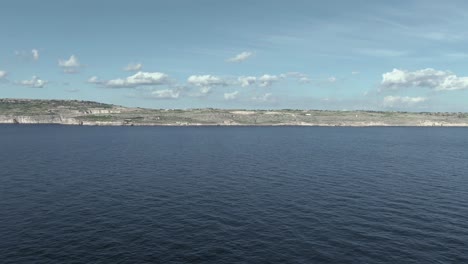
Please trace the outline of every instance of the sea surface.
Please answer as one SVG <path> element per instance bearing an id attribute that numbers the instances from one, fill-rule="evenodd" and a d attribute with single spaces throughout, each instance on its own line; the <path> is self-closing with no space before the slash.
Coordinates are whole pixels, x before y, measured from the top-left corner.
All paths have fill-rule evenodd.
<path id="1" fill-rule="evenodd" d="M 92 127 L 37 125 L 0 125 L 0 263 L 468 263 L 468 128 L 440 128 L 248 127 Z"/>

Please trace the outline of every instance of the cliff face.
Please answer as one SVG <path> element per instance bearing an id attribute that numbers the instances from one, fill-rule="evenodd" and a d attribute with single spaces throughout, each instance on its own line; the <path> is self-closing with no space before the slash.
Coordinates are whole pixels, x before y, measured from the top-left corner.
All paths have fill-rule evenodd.
<path id="1" fill-rule="evenodd" d="M 124 121 L 86 121 L 71 117 L 67 117 L 46 115 L 39 115 L 37 116 L 0 116 L 0 124 L 48 124 L 71 125 L 77 125 L 100 126 L 116 126 L 135 125 Z"/>
<path id="2" fill-rule="evenodd" d="M 18 99 L 0 99 L 0 123 L 7 124 L 52 124 L 75 125 L 122 125 L 124 120 L 98 120 L 105 115 L 120 115 L 123 111 L 131 109 L 112 105 L 86 101 L 66 100 L 40 100 Z M 87 117 L 94 117 L 97 121 L 92 118 L 88 120 Z"/>
<path id="3" fill-rule="evenodd" d="M 9 124 L 58 124 L 75 125 L 79 125 L 80 121 L 73 118 L 68 118 L 59 116 L 51 115 L 24 116 L 18 115 L 14 115 L 16 116 L 0 116 L 0 123 Z"/>
<path id="4" fill-rule="evenodd" d="M 353 111 L 289 110 L 248 110 L 202 109 L 181 110 L 128 108 L 119 106 L 84 101 L 50 100 L 0 99 L 0 124 L 57 124 L 70 125 L 145 126 L 162 126 L 166 125 L 181 126 L 215 125 L 234 126 L 246 125 L 283 126 L 289 125 L 296 126 L 453 126 L 468 127 L 468 113 L 421 113 L 399 112 Z"/>

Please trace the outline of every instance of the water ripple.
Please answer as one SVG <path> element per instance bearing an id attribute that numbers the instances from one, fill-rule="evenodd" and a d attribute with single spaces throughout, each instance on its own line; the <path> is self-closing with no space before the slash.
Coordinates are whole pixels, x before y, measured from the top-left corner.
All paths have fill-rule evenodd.
<path id="1" fill-rule="evenodd" d="M 0 125 L 0 254 L 2 263 L 468 263 L 468 176 L 467 129 L 447 128 L 405 128 L 207 127 L 186 128 L 22 126 Z"/>

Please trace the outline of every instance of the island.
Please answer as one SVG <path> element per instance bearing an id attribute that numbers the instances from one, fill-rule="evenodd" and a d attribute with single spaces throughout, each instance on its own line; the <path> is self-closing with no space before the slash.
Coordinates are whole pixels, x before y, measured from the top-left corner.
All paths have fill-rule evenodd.
<path id="1" fill-rule="evenodd" d="M 320 110 L 304 110 L 292 109 L 270 110 L 220 109 L 207 108 L 197 109 L 153 109 L 133 107 L 126 107 L 89 101 L 67 100 L 8 99 L 0 99 L 0 124 L 51 124 L 101 126 L 357 126 L 361 127 L 370 126 L 435 126 L 468 127 L 468 113 L 414 112 L 374 111 L 342 111 Z"/>

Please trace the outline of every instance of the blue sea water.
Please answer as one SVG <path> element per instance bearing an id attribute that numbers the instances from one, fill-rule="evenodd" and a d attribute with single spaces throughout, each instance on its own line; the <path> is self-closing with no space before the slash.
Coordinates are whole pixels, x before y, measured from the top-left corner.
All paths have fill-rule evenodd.
<path id="1" fill-rule="evenodd" d="M 468 263 L 468 128 L 441 128 L 245 127 L 103 127 L 0 125 L 0 263 Z"/>

